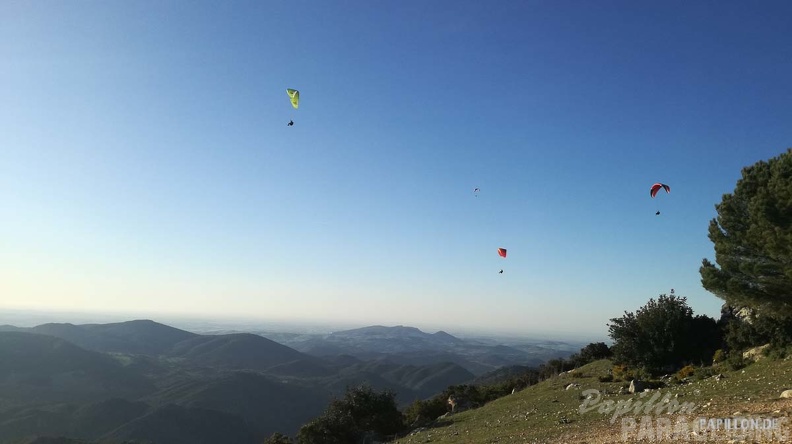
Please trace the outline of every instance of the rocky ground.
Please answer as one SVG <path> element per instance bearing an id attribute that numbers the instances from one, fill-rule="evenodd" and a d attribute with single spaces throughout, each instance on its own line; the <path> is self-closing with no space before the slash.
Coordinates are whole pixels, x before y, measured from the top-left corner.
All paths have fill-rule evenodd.
<path id="1" fill-rule="evenodd" d="M 610 361 L 599 361 L 492 402 L 480 408 L 450 415 L 397 441 L 403 443 L 534 443 L 583 444 L 657 442 L 792 443 L 792 398 L 781 398 L 782 393 L 792 388 L 792 359 L 776 360 L 763 359 L 741 370 L 732 371 L 718 367 L 701 372 L 686 383 L 669 382 L 659 388 L 635 394 L 623 393 L 626 382 L 600 382 L 599 377 L 604 376 L 611 367 Z M 738 429 L 743 419 L 755 421 L 745 423 L 748 429 Z"/>

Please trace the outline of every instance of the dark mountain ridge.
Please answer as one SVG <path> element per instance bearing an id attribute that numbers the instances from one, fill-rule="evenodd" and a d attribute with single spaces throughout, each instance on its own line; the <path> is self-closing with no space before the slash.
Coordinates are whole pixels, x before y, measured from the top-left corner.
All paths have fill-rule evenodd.
<path id="1" fill-rule="evenodd" d="M 198 335 L 177 343 L 167 352 L 168 356 L 184 359 L 198 365 L 217 367 L 260 370 L 298 360 L 306 360 L 310 361 L 316 359 L 288 347 L 277 343 L 261 336 L 247 333 L 239 333 L 210 336 Z"/>
<path id="2" fill-rule="evenodd" d="M 5 406 L 59 402 L 85 402 L 113 397 L 138 397 L 155 389 L 148 379 L 141 375 L 124 367 L 119 361 L 108 355 L 83 349 L 65 340 L 40 334 L 20 332 L 0 332 L 0 408 Z"/>
<path id="3" fill-rule="evenodd" d="M 132 439 L 173 443 L 216 442 L 217 436 L 223 436 L 222 442 L 260 442 L 275 431 L 292 434 L 322 411 L 333 396 L 342 396 L 347 387 L 367 383 L 378 389 L 389 389 L 397 393 L 397 401 L 403 406 L 416 399 L 428 398 L 449 385 L 463 383 L 473 378 L 473 374 L 458 364 L 438 361 L 439 351 L 424 351 L 426 363 L 406 363 L 384 359 L 369 363 L 349 354 L 322 358 L 305 354 L 261 336 L 247 333 L 200 335 L 146 320 L 109 324 L 85 324 L 50 323 L 30 328 L 0 326 L 0 442 L 11 442 L 41 435 L 113 442 Z M 446 334 L 427 334 L 410 327 L 377 327 L 359 332 L 377 342 L 384 334 L 396 341 L 415 339 L 451 343 L 456 339 Z M 344 346 L 343 335 L 337 335 L 338 343 Z"/>
<path id="4" fill-rule="evenodd" d="M 124 322 L 105 324 L 87 324 L 81 325 L 49 323 L 30 328 L 31 332 L 59 337 L 89 350 L 107 352 L 153 355 L 165 354 L 178 343 L 200 335 L 175 328 L 149 320 L 136 320 Z"/>

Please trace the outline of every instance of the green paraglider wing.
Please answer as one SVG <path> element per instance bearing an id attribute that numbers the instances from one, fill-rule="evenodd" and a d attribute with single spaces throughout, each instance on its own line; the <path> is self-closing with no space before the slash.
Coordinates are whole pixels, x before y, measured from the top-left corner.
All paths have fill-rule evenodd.
<path id="1" fill-rule="evenodd" d="M 292 106 L 296 109 L 298 108 L 299 104 L 299 91 L 294 89 L 287 89 L 287 93 L 290 98 Z"/>

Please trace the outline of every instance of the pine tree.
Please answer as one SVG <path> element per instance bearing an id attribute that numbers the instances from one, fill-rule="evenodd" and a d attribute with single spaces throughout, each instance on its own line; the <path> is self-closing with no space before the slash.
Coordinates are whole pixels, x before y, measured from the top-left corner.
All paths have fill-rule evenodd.
<path id="1" fill-rule="evenodd" d="M 709 238 L 714 244 L 716 265 L 704 258 L 700 271 L 703 287 L 731 305 L 753 308 L 758 314 L 784 319 L 792 318 L 792 148 L 768 161 L 761 161 L 742 170 L 742 177 L 737 183 L 733 193 L 724 195 L 721 203 L 715 206 L 719 215 L 709 223 Z"/>

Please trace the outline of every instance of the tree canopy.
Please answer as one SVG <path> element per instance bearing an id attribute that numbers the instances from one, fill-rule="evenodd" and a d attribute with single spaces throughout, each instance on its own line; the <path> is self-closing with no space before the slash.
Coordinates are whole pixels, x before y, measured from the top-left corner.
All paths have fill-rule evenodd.
<path id="1" fill-rule="evenodd" d="M 792 148 L 768 161 L 761 161 L 742 170 L 742 177 L 737 183 L 733 193 L 724 195 L 721 203 L 716 205 L 718 216 L 709 223 L 709 238 L 714 244 L 716 265 L 705 258 L 700 271 L 704 288 L 726 301 L 729 305 L 751 307 L 759 314 L 785 318 L 792 316 L 792 231 Z"/>
<path id="2" fill-rule="evenodd" d="M 668 296 L 663 294 L 656 299 L 652 299 L 635 313 L 626 313 L 620 318 L 612 318 L 609 327 L 609 336 L 615 341 L 611 349 L 614 359 L 618 362 L 642 368 L 651 373 L 674 370 L 687 363 L 710 360 L 720 341 L 717 325 L 714 319 L 703 316 L 694 316 L 684 297 Z"/>
<path id="3" fill-rule="evenodd" d="M 354 443 L 376 438 L 380 439 L 399 432 L 404 428 L 403 416 L 397 407 L 394 393 L 387 390 L 380 392 L 365 384 L 357 387 L 348 388 L 343 398 L 332 401 L 323 414 L 300 429 L 297 436 L 297 441 L 301 444 L 330 444 L 334 443 L 345 444 Z"/>

